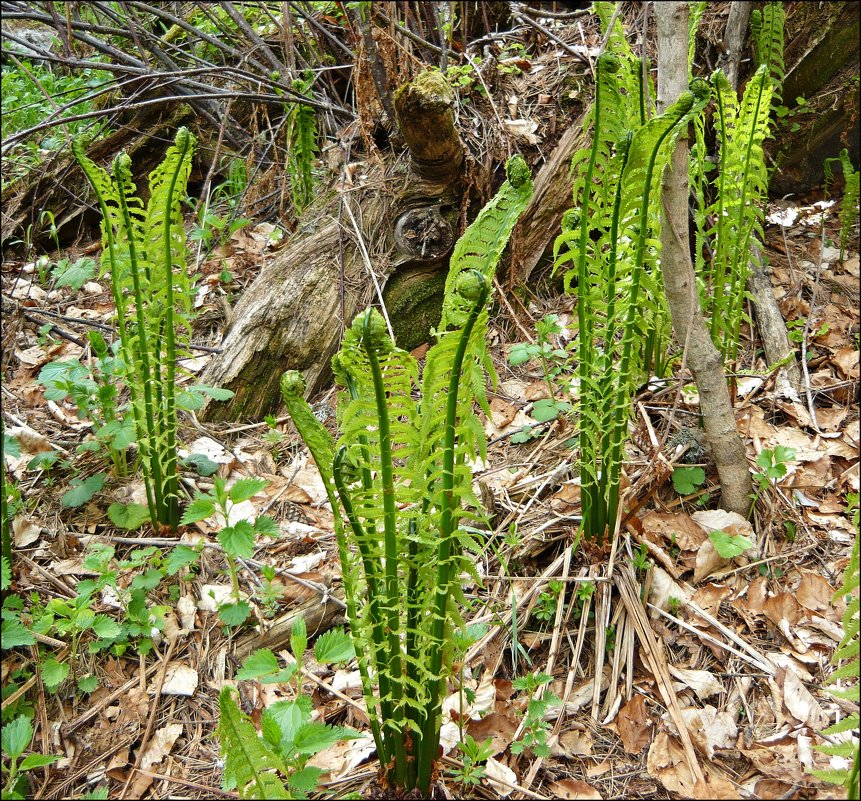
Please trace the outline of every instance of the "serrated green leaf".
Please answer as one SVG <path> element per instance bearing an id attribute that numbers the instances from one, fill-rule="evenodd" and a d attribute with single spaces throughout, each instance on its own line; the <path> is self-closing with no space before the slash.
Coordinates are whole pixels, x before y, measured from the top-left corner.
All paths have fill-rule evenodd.
<path id="1" fill-rule="evenodd" d="M 33 735 L 33 729 L 30 720 L 25 716 L 21 715 L 11 722 L 4 725 L 0 734 L 0 743 L 2 743 L 2 751 L 4 756 L 17 759 L 29 745 Z"/>
<path id="2" fill-rule="evenodd" d="M 79 479 L 72 479 L 71 483 L 71 487 L 61 498 L 61 503 L 63 507 L 77 507 L 91 500 L 95 494 L 103 488 L 106 474 L 100 473 L 83 480 Z"/>
<path id="3" fill-rule="evenodd" d="M 236 675 L 237 680 L 241 681 L 252 680 L 279 670 L 279 666 L 278 659 L 270 649 L 258 649 L 250 654 L 243 662 L 241 667 Z"/>
<path id="4" fill-rule="evenodd" d="M 743 553 L 755 545 L 750 539 L 742 535 L 732 535 L 722 531 L 717 530 L 710 533 L 709 537 L 717 552 L 722 558 L 731 559 Z"/>
<path id="5" fill-rule="evenodd" d="M 97 263 L 93 258 L 83 257 L 71 263 L 67 259 L 56 264 L 52 272 L 57 287 L 65 286 L 77 291 L 95 276 L 97 271 Z"/>
<path id="6" fill-rule="evenodd" d="M 136 575 L 133 580 L 131 586 L 132 591 L 138 589 L 147 591 L 157 588 L 163 578 L 163 574 L 161 570 L 155 568 L 151 568 L 144 573 Z"/>
<path id="7" fill-rule="evenodd" d="M 18 767 L 19 771 L 26 771 L 52 764 L 62 758 L 58 755 L 30 754 L 23 759 Z"/>
<path id="8" fill-rule="evenodd" d="M 205 477 L 210 476 L 216 472 L 218 468 L 218 464 L 210 459 L 205 454 L 193 453 L 183 460 L 182 464 L 193 469 L 199 475 Z"/>
<path id="9" fill-rule="evenodd" d="M 299 754 L 314 755 L 340 741 L 360 737 L 359 733 L 354 730 L 344 727 L 334 727 L 318 722 L 312 722 L 302 725 L 296 734 L 294 745 Z"/>
<path id="10" fill-rule="evenodd" d="M 98 677 L 93 675 L 88 675 L 81 678 L 77 681 L 77 685 L 80 690 L 85 693 L 92 693 L 99 685 Z"/>
<path id="11" fill-rule="evenodd" d="M 191 391 L 200 393 L 208 396 L 214 400 L 221 401 L 225 401 L 234 397 L 235 393 L 231 390 L 203 385 L 194 385 L 189 388 Z"/>
<path id="12" fill-rule="evenodd" d="M 116 502 L 110 505 L 107 510 L 109 519 L 118 527 L 127 530 L 132 531 L 137 529 L 142 525 L 149 520 L 149 511 L 147 506 L 137 503 L 124 504 Z"/>
<path id="13" fill-rule="evenodd" d="M 269 482 L 265 479 L 249 478 L 243 478 L 236 481 L 229 490 L 229 494 L 230 500 L 234 503 L 238 503 L 251 498 L 266 487 Z"/>
<path id="14" fill-rule="evenodd" d="M 271 517 L 264 515 L 260 515 L 255 520 L 254 527 L 258 535 L 272 536 L 276 536 L 280 535 L 280 528 L 276 522 Z"/>
<path id="15" fill-rule="evenodd" d="M 11 586 L 12 580 L 12 576 L 11 565 L 6 557 L 0 557 L 0 590 L 5 591 Z"/>
<path id="16" fill-rule="evenodd" d="M 188 525 L 199 521 L 211 516 L 215 513 L 215 502 L 213 498 L 208 496 L 194 498 L 187 507 L 180 520 L 180 525 Z"/>
<path id="17" fill-rule="evenodd" d="M 185 545 L 178 545 L 165 557 L 164 567 L 167 574 L 172 576 L 179 572 L 182 568 L 196 563 L 201 556 L 195 549 Z"/>
<path id="18" fill-rule="evenodd" d="M 4 456 L 14 457 L 15 458 L 20 457 L 21 453 L 20 443 L 18 439 L 4 432 L 3 435 L 3 450 Z"/>
<path id="19" fill-rule="evenodd" d="M 218 610 L 219 617 L 225 625 L 232 626 L 238 626 L 245 622 L 250 614 L 251 610 L 247 602 L 241 601 L 241 602 L 225 604 L 221 605 Z"/>
<path id="20" fill-rule="evenodd" d="M 307 646 L 307 628 L 303 616 L 298 616 L 293 623 L 290 638 L 291 650 L 297 663 L 301 665 L 303 656 Z"/>
<path id="21" fill-rule="evenodd" d="M 55 657 L 49 657 L 42 663 L 42 679 L 45 686 L 50 692 L 55 689 L 67 678 L 69 671 L 69 664 L 59 662 Z"/>
<path id="22" fill-rule="evenodd" d="M 263 718 L 270 718 L 278 727 L 281 733 L 280 738 L 280 747 L 283 753 L 288 754 L 292 751 L 296 735 L 303 725 L 309 721 L 312 709 L 311 700 L 308 696 L 300 696 L 294 701 L 280 701 L 270 705 L 263 711 Z"/>
<path id="23" fill-rule="evenodd" d="M 96 635 L 103 639 L 112 639 L 117 637 L 121 632 L 121 625 L 106 615 L 100 614 L 93 619 L 92 629 Z"/>
<path id="24" fill-rule="evenodd" d="M 288 778 L 288 786 L 295 796 L 304 798 L 306 793 L 313 791 L 317 787 L 320 777 L 325 771 L 321 768 L 311 766 L 307 766 L 290 774 Z"/>
<path id="25" fill-rule="evenodd" d="M 235 524 L 221 530 L 218 535 L 219 542 L 229 555 L 239 558 L 249 558 L 253 556 L 256 532 L 252 524 L 245 520 L 240 520 Z"/>
<path id="26" fill-rule="evenodd" d="M 314 648 L 315 656 L 318 663 L 323 664 L 346 662 L 354 658 L 355 654 L 354 647 L 349 635 L 341 629 L 331 629 L 323 634 L 316 640 Z"/>

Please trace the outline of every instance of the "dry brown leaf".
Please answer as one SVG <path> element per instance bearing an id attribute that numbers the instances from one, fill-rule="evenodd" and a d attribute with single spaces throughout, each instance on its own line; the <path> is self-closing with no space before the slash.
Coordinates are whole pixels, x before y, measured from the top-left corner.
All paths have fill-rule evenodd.
<path id="1" fill-rule="evenodd" d="M 651 511 L 642 517 L 643 533 L 655 542 L 674 542 L 683 551 L 696 551 L 707 538 L 707 532 L 692 517 L 684 513 L 675 513 Z"/>
<path id="2" fill-rule="evenodd" d="M 800 605 L 812 611 L 817 611 L 830 608 L 834 589 L 820 574 L 809 570 L 801 570 L 801 580 L 794 594 Z"/>
<path id="3" fill-rule="evenodd" d="M 630 754 L 638 754 L 650 742 L 652 722 L 647 711 L 644 697 L 636 693 L 619 711 L 616 720 L 616 725 L 625 751 Z"/>
<path id="4" fill-rule="evenodd" d="M 723 691 L 724 687 L 710 671 L 674 667 L 673 665 L 668 665 L 669 672 L 681 683 L 676 689 L 691 688 L 698 697 L 703 700 Z"/>
<path id="5" fill-rule="evenodd" d="M 711 575 L 717 570 L 729 564 L 731 560 L 721 557 L 717 552 L 711 540 L 706 539 L 696 553 L 694 568 L 694 574 L 691 581 L 695 584 Z"/>
<path id="6" fill-rule="evenodd" d="M 782 670 L 778 673 L 777 682 L 782 685 L 784 706 L 795 719 L 816 730 L 823 728 L 827 721 L 827 716 L 817 701 L 803 685 L 800 680 L 793 672 Z"/>
<path id="7" fill-rule="evenodd" d="M 517 408 L 501 398 L 495 397 L 490 402 L 490 419 L 495 428 L 501 429 L 510 424 L 516 416 Z"/>
<path id="8" fill-rule="evenodd" d="M 845 379 L 859 379 L 859 356 L 861 352 L 847 347 L 843 347 L 831 356 L 831 360 L 838 368 Z"/>
<path id="9" fill-rule="evenodd" d="M 604 798 L 597 789 L 583 781 L 575 779 L 562 779 L 549 785 L 548 789 L 550 790 L 554 797 L 574 801 L 595 801 Z"/>
<path id="10" fill-rule="evenodd" d="M 587 730 L 572 729 L 563 733 L 557 738 L 554 739 L 550 744 L 552 756 L 570 758 L 574 756 L 591 756 L 593 752 L 593 748 L 594 742 L 591 733 Z"/>
<path id="11" fill-rule="evenodd" d="M 720 772 L 712 766 L 701 765 L 707 781 L 704 785 L 694 777 L 688 764 L 681 744 L 665 732 L 660 732 L 655 738 L 649 750 L 647 761 L 647 768 L 649 775 L 656 779 L 668 790 L 679 794 L 683 797 L 698 799 L 736 799 L 740 797 L 734 785 Z"/>
<path id="12" fill-rule="evenodd" d="M 466 729 L 476 742 L 482 742 L 490 737 L 494 755 L 503 751 L 513 742 L 518 723 L 505 715 L 494 712 L 478 720 L 470 720 Z"/>
<path id="13" fill-rule="evenodd" d="M 510 785 L 516 784 L 517 778 L 513 770 L 490 756 L 486 763 L 485 774 L 490 784 L 501 797 L 506 797 L 511 794 L 513 788 L 494 780 L 500 779 Z"/>
<path id="14" fill-rule="evenodd" d="M 688 707 L 681 710 L 683 719 L 693 742 L 694 746 L 711 761 L 716 748 L 728 749 L 733 746 L 738 734 L 738 730 L 731 714 L 725 711 L 721 712 L 707 704 L 703 709 Z"/>
<path id="15" fill-rule="evenodd" d="M 375 750 L 375 746 L 372 736 L 367 733 L 356 739 L 340 742 L 317 753 L 308 760 L 307 764 L 328 771 L 333 781 L 337 781 L 351 772 L 356 767 L 368 758 Z"/>
<path id="16" fill-rule="evenodd" d="M 198 684 L 198 671 L 188 665 L 177 662 L 171 662 L 166 669 L 164 683 L 161 690 L 161 695 L 193 696 Z"/>
<path id="17" fill-rule="evenodd" d="M 794 783 L 801 782 L 805 775 L 805 769 L 800 759 L 798 745 L 792 741 L 788 743 L 769 743 L 749 749 L 742 749 L 742 753 L 750 759 L 756 769 L 765 776 Z"/>
<path id="18" fill-rule="evenodd" d="M 176 741 L 183 731 L 183 725 L 180 723 L 173 723 L 165 726 L 155 731 L 152 736 L 141 759 L 141 766 L 144 770 L 148 770 L 151 766 L 160 762 L 166 756 L 170 753 Z"/>
<path id="19" fill-rule="evenodd" d="M 21 516 L 17 516 L 12 520 L 13 540 L 15 547 L 19 548 L 23 548 L 35 542 L 39 539 L 42 528 L 29 518 Z"/>
<path id="20" fill-rule="evenodd" d="M 696 589 L 692 598 L 695 604 L 705 611 L 713 615 L 716 614 L 722 601 L 732 594 L 732 590 L 724 585 L 712 584 L 708 584 Z"/>

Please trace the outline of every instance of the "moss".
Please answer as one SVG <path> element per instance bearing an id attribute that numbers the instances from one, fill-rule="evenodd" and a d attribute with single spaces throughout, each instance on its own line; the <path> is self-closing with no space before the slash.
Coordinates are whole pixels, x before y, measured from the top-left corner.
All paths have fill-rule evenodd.
<path id="1" fill-rule="evenodd" d="M 400 269 L 390 278 L 385 289 L 384 298 L 398 347 L 409 351 L 430 340 L 430 331 L 439 325 L 446 278 L 446 269 L 431 270 L 426 267 Z"/>

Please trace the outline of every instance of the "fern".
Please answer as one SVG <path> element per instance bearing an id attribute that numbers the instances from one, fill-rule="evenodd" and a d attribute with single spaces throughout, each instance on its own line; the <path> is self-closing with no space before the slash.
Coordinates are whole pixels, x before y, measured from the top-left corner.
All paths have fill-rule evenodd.
<path id="1" fill-rule="evenodd" d="M 288 140 L 288 153 L 287 170 L 289 174 L 294 207 L 297 216 L 312 203 L 314 196 L 314 184 L 312 165 L 317 152 L 317 122 L 314 108 L 305 104 L 297 103 L 292 105 L 288 114 L 287 136 Z M 313 81 L 313 73 L 302 79 L 293 80 L 293 88 L 296 93 L 310 97 L 310 88 Z"/>
<path id="2" fill-rule="evenodd" d="M 825 195 L 828 196 L 829 187 L 833 181 L 833 174 L 831 164 L 840 163 L 844 177 L 844 190 L 839 214 L 840 228 L 840 260 L 844 260 L 852 229 L 858 219 L 859 197 L 861 193 L 861 174 L 855 169 L 850 160 L 848 150 L 844 148 L 837 158 L 825 159 L 825 178 L 824 187 Z"/>
<path id="3" fill-rule="evenodd" d="M 115 158 L 111 175 L 87 157 L 81 140 L 73 141 L 72 151 L 95 192 L 102 214 L 102 270 L 110 273 L 127 382 L 131 391 L 131 402 L 152 525 L 163 524 L 175 529 L 178 521 L 177 463 L 176 448 L 177 417 L 176 356 L 188 352 L 190 300 L 191 294 L 185 260 L 185 239 L 181 211 L 196 141 L 186 128 L 180 128 L 162 163 L 149 175 L 150 195 L 146 208 L 138 196 L 131 172 L 131 159 L 123 152 Z"/>
<path id="4" fill-rule="evenodd" d="M 372 309 L 357 316 L 347 333 L 332 366 L 342 391 L 338 406 L 340 435 L 335 441 L 314 417 L 302 396 L 304 385 L 295 372 L 282 376 L 282 393 L 292 417 L 317 462 L 332 504 L 347 597 L 347 613 L 378 753 L 393 786 L 427 792 L 438 748 L 442 694 L 451 671 L 451 637 L 455 626 L 462 622 L 458 608 L 463 600 L 459 575 L 473 566 L 463 552 L 479 548 L 460 527 L 461 520 L 479 518 L 479 504 L 472 491 L 467 459 L 486 449 L 483 431 L 472 407 L 475 399 L 486 404 L 485 387 L 489 362 L 485 341 L 491 281 L 510 233 L 531 196 L 531 180 L 524 161 L 517 156 L 507 164 L 508 180 L 465 232 L 452 255 L 437 343 L 428 351 L 422 376 L 413 357 L 390 342 L 382 316 Z M 379 692 L 372 692 L 371 675 L 376 677 Z M 421 402 L 412 396 L 421 385 Z"/>
<path id="5" fill-rule="evenodd" d="M 782 104 L 782 86 L 785 75 L 785 65 L 783 57 L 785 13 L 784 4 L 779 2 L 769 2 L 761 9 L 754 9 L 751 13 L 750 24 L 753 37 L 756 64 L 767 66 L 773 89 L 772 104 L 775 109 Z"/>
<path id="6" fill-rule="evenodd" d="M 707 210 L 708 216 L 715 221 L 707 233 L 714 240 L 713 272 L 710 276 L 711 296 L 705 311 L 711 317 L 710 328 L 713 340 L 727 360 L 735 360 L 738 351 L 740 327 L 743 315 L 751 236 L 762 238 L 763 204 L 767 194 L 768 177 L 764 159 L 763 142 L 770 134 L 769 113 L 772 88 L 767 65 L 762 65 L 749 82 L 740 104 L 724 74 L 719 70 L 712 75 L 718 112 L 716 120 L 720 152 L 716 199 Z"/>
<path id="7" fill-rule="evenodd" d="M 277 774 L 288 772 L 285 763 L 258 735 L 249 718 L 241 712 L 233 698 L 234 689 L 224 686 L 219 695 L 220 720 L 217 731 L 224 760 L 223 782 L 225 789 L 229 790 L 235 787 L 241 799 L 287 799 L 292 798 Z"/>
<path id="8" fill-rule="evenodd" d="M 847 688 L 830 690 L 832 696 L 857 703 L 859 692 L 858 684 L 861 671 L 861 660 L 858 655 L 861 650 L 861 600 L 858 593 L 861 582 L 861 539 L 856 539 L 844 575 L 843 585 L 835 594 L 833 600 L 843 599 L 847 604 L 842 619 L 844 634 L 831 660 L 834 665 L 843 662 L 840 668 L 832 673 L 827 682 L 832 683 L 845 679 L 851 679 L 853 684 Z M 858 731 L 861 726 L 861 719 L 857 710 L 841 721 L 823 730 L 822 735 L 831 736 L 854 731 L 855 737 L 836 744 L 816 746 L 817 750 L 826 754 L 851 760 L 850 769 L 812 772 L 820 778 L 832 783 L 844 786 L 847 791 L 847 798 L 856 800 L 859 796 L 859 777 L 861 773 L 861 741 L 858 737 Z M 850 511 L 854 509 L 853 522 L 857 530 L 859 524 L 858 495 L 853 493 L 849 498 Z"/>

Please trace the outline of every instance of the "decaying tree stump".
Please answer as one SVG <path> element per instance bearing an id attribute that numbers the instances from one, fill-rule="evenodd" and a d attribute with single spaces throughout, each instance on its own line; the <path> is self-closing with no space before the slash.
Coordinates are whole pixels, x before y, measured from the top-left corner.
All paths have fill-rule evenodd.
<path id="1" fill-rule="evenodd" d="M 464 149 L 454 124 L 452 91 L 438 72 L 424 73 L 395 93 L 394 100 L 400 129 L 410 153 L 410 169 L 392 165 L 365 179 L 364 188 L 354 189 L 306 212 L 291 243 L 265 268 L 238 302 L 220 350 L 203 374 L 201 382 L 234 390 L 236 396 L 227 402 L 210 401 L 200 414 L 202 420 L 259 420 L 280 406 L 278 382 L 284 369 L 297 369 L 305 372 L 309 396 L 321 391 L 330 379 L 330 360 L 338 346 L 343 329 L 363 306 L 378 300 L 352 220 L 359 226 L 363 243 L 379 281 L 398 345 L 410 349 L 426 341 L 431 327 L 438 325 L 448 257 L 459 233 L 457 225 L 462 195 L 467 189 L 461 180 Z M 554 238 L 562 214 L 572 203 L 568 162 L 581 141 L 582 116 L 575 118 L 535 180 L 535 196 L 515 232 L 514 252 L 523 255 L 525 269 L 516 273 L 524 280 Z M 340 207 L 348 203 L 350 214 Z"/>

